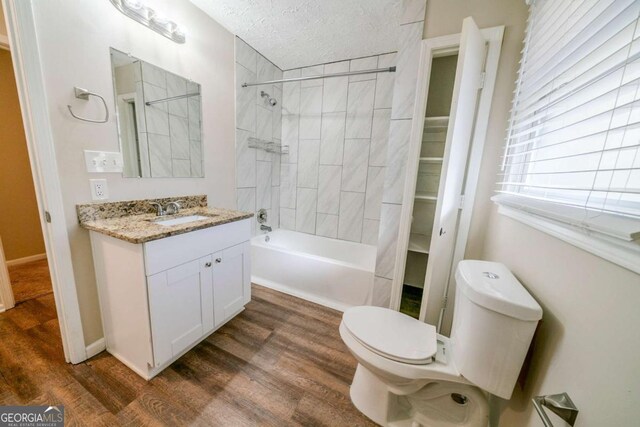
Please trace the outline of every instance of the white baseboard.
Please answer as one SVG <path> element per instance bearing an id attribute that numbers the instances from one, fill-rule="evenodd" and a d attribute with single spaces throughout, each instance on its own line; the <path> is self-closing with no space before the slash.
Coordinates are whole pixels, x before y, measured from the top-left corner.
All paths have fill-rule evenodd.
<path id="1" fill-rule="evenodd" d="M 98 340 L 97 340 L 91 344 L 86 347 L 86 350 L 87 358 L 90 358 L 98 354 L 106 349 L 106 345 L 105 340 L 106 339 L 102 338 Z"/>
<path id="2" fill-rule="evenodd" d="M 25 264 L 32 262 L 41 260 L 46 259 L 46 255 L 47 254 L 43 253 L 42 254 L 38 254 L 26 257 L 11 260 L 7 260 L 6 263 L 7 267 L 8 267 Z"/>
<path id="3" fill-rule="evenodd" d="M 5 304 L 0 303 L 0 313 L 4 312 L 5 310 L 6 312 L 4 305 Z"/>

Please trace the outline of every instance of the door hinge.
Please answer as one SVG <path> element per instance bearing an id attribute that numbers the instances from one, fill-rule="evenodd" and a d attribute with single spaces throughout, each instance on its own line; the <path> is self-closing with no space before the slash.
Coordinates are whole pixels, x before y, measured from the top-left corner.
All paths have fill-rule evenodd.
<path id="1" fill-rule="evenodd" d="M 459 209 L 462 210 L 464 208 L 465 196 L 466 195 L 462 195 L 460 196 Z"/>
<path id="2" fill-rule="evenodd" d="M 484 88 L 486 73 L 487 72 L 482 72 L 480 76 L 479 86 L 479 90 L 480 89 Z"/>
<path id="3" fill-rule="evenodd" d="M 45 210 L 44 212 L 44 216 L 45 220 L 47 223 L 51 223 L 51 216 L 49 212 Z"/>

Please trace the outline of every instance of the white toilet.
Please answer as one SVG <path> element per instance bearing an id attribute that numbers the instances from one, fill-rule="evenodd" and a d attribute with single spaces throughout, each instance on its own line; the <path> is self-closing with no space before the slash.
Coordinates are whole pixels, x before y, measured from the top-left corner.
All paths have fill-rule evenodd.
<path id="1" fill-rule="evenodd" d="M 354 405 L 370 419 L 383 426 L 487 426 L 489 417 L 487 392 L 505 399 L 510 398 L 537 324 L 542 316 L 542 309 L 506 267 L 500 263 L 466 260 L 459 263 L 456 273 L 457 288 L 451 338 L 437 334 L 435 327 L 390 309 L 367 306 L 354 307 L 345 311 L 340 327 L 341 337 L 358 362 L 350 393 Z"/>

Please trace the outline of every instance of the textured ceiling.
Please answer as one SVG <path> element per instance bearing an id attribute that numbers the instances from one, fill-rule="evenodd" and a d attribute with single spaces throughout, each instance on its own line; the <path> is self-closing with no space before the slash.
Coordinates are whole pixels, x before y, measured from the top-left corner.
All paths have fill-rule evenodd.
<path id="1" fill-rule="evenodd" d="M 401 4 L 401 0 L 189 0 L 230 31 L 240 37 L 280 68 L 284 70 L 346 59 L 397 51 L 397 45 Z"/>

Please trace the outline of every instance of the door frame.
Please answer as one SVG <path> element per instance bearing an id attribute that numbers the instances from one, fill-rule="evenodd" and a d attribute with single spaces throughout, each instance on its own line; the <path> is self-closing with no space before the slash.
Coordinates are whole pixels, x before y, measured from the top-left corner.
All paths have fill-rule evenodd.
<path id="1" fill-rule="evenodd" d="M 71 250 L 64 212 L 63 199 L 45 89 L 31 0 L 2 0 L 20 104 L 39 213 L 39 217 L 43 234 L 57 312 L 66 362 L 79 363 L 87 359 L 87 354 L 83 332 L 75 280 L 71 258 Z"/>
<path id="2" fill-rule="evenodd" d="M 461 33 L 426 39 L 422 41 L 411 132 L 401 214 L 395 266 L 391 291 L 390 308 L 397 311 L 400 309 L 404 274 L 408 250 L 417 174 L 419 165 L 418 159 L 421 147 L 432 62 L 433 57 L 446 55 L 460 50 Z M 474 206 L 478 179 L 495 85 L 505 26 L 498 26 L 480 30 L 487 42 L 487 51 L 484 83 L 479 99 L 475 128 L 472 139 L 465 183 L 465 199 L 461 210 L 452 266 L 452 273 L 459 261 L 463 259 Z M 427 300 L 429 296 L 430 284 L 424 283 L 419 319 L 424 322 L 426 315 Z M 446 296 L 449 287 L 447 283 L 445 291 Z"/>

